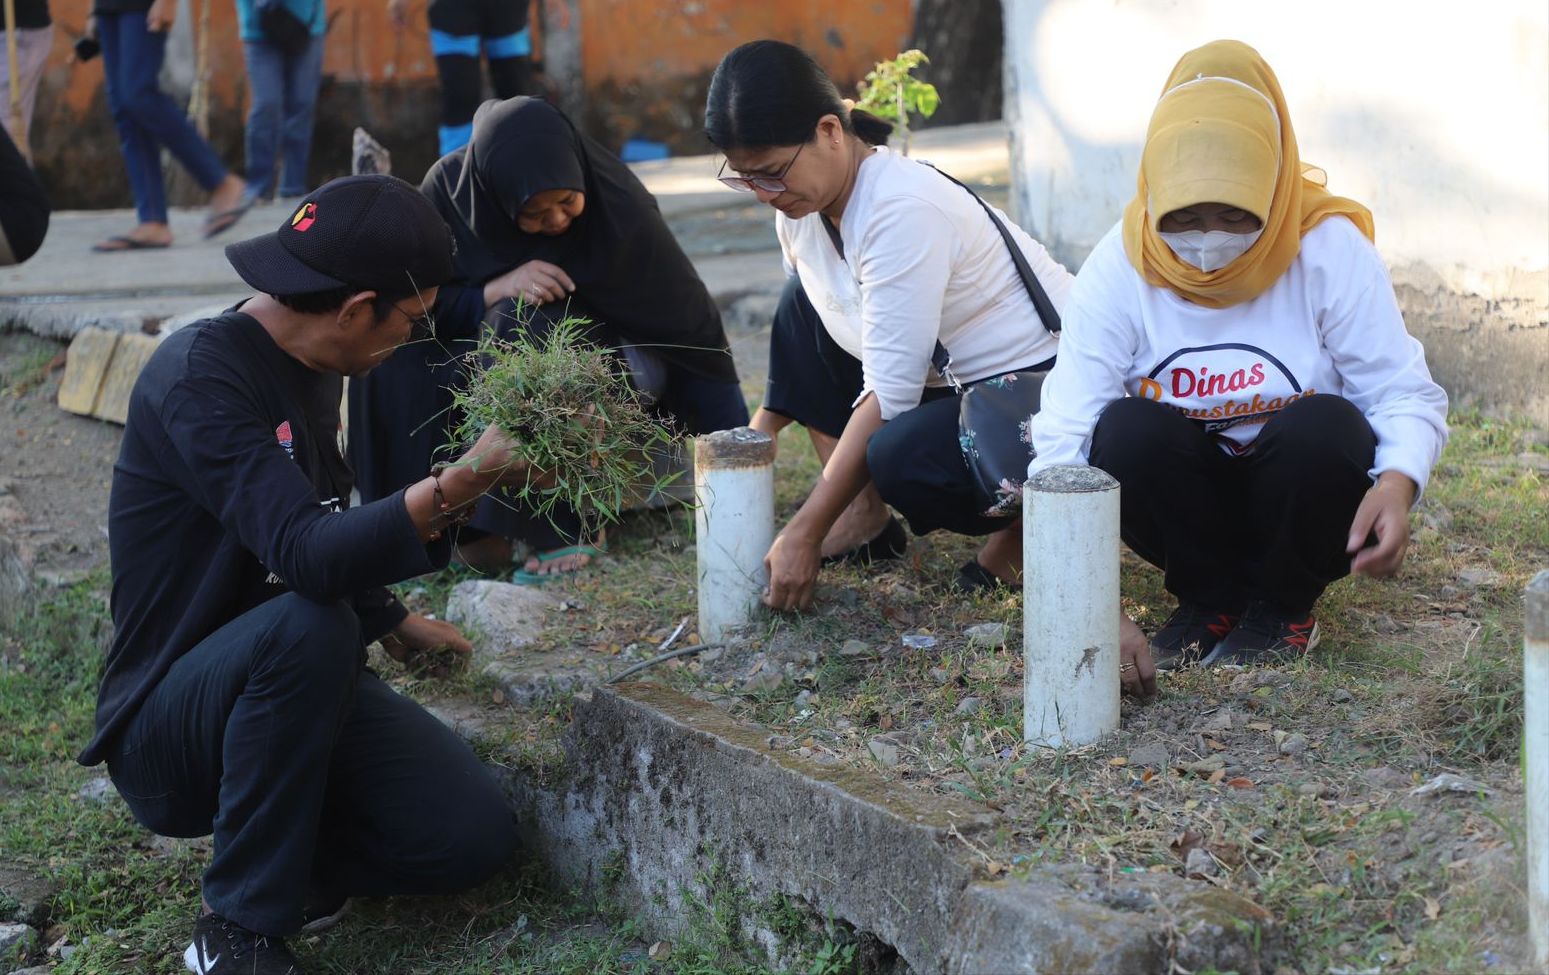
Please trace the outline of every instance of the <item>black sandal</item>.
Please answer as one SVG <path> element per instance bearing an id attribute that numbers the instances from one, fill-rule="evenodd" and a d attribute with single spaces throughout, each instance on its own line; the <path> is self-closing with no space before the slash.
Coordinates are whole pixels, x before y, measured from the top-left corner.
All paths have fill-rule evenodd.
<path id="1" fill-rule="evenodd" d="M 900 558 L 907 551 L 908 537 L 902 525 L 895 516 L 890 515 L 883 529 L 872 539 L 840 554 L 822 557 L 820 565 L 827 566 L 842 563 L 865 567 L 873 563 Z"/>
<path id="2" fill-rule="evenodd" d="M 1000 593 L 1012 590 L 1013 586 L 996 576 L 975 559 L 969 559 L 959 570 L 951 585 L 956 591 L 968 594 L 983 592 Z"/>

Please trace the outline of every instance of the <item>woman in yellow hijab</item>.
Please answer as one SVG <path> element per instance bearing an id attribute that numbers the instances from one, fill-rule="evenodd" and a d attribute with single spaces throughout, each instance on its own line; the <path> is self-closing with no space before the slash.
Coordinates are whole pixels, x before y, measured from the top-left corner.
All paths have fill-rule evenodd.
<path id="1" fill-rule="evenodd" d="M 1034 471 L 1051 465 L 1092 463 L 1120 479 L 1122 536 L 1135 552 L 1163 570 L 1179 609 L 1148 641 L 1127 620 L 1124 682 L 1133 690 L 1148 689 L 1152 668 L 1283 662 L 1311 651 L 1320 637 L 1312 606 L 1329 583 L 1351 572 L 1388 576 L 1399 568 L 1408 539 L 1407 516 L 1446 440 L 1446 394 L 1430 379 L 1422 347 L 1405 329 L 1386 270 L 1374 247 L 1374 221 L 1365 206 L 1326 191 L 1321 171 L 1303 164 L 1287 107 L 1274 73 L 1255 50 L 1238 41 L 1215 41 L 1184 55 L 1167 80 L 1148 127 L 1134 200 L 1081 268 L 1067 306 L 1058 364 L 1044 385 L 1041 412 L 1033 419 Z"/>

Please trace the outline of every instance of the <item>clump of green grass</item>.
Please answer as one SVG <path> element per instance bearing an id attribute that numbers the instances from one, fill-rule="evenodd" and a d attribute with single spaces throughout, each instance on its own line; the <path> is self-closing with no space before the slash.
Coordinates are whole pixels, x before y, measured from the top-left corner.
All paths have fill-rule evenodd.
<path id="1" fill-rule="evenodd" d="M 469 383 L 454 393 L 454 409 L 462 418 L 452 437 L 465 450 L 492 424 L 513 438 L 525 460 L 553 477 L 552 487 L 529 483 L 511 493 L 512 499 L 548 518 L 557 506 L 568 507 L 599 523 L 616 522 L 631 499 L 664 484 L 653 472 L 649 452 L 672 444 L 672 431 L 650 414 L 626 378 L 619 374 L 609 352 L 586 341 L 587 319 L 568 316 L 542 336 L 518 332 L 508 339 L 489 334 L 468 357 Z"/>

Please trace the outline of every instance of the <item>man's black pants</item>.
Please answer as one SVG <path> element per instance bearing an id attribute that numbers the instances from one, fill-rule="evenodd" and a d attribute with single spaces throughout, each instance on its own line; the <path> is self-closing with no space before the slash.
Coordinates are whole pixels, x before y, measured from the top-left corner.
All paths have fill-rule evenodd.
<path id="1" fill-rule="evenodd" d="M 299 929 L 306 898 L 452 893 L 485 880 L 509 859 L 515 849 L 515 825 L 498 785 L 467 745 L 435 718 L 364 669 L 358 620 L 344 603 L 324 605 L 287 593 L 234 619 L 177 660 L 112 747 L 108 761 L 112 779 L 140 823 L 160 835 L 187 837 L 214 834 L 214 852 L 202 884 L 205 901 L 218 913 L 258 933 L 281 937 Z"/>
<path id="2" fill-rule="evenodd" d="M 1112 474 L 1121 484 L 1121 536 L 1136 554 L 1164 571 L 1168 592 L 1217 612 L 1240 613 L 1250 600 L 1262 600 L 1293 616 L 1308 612 L 1328 584 L 1348 574 L 1351 557 L 1345 548 L 1356 510 L 1369 487 L 1376 440 L 1368 421 L 1354 405 L 1333 395 L 1314 395 L 1292 403 L 1268 421 L 1245 456 L 1230 456 L 1197 424 L 1167 406 L 1137 397 L 1111 402 L 1096 424 L 1089 454 L 1090 463 Z"/>

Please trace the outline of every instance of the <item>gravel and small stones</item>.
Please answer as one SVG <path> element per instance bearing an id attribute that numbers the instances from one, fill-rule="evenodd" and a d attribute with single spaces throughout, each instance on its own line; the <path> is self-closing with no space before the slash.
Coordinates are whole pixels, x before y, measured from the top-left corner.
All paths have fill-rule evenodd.
<path id="1" fill-rule="evenodd" d="M 871 740 L 868 744 L 868 749 L 875 760 L 881 765 L 887 768 L 893 768 L 899 766 L 901 759 L 899 747 L 891 741 L 879 737 Z"/>
<path id="2" fill-rule="evenodd" d="M 1205 878 L 1217 876 L 1220 872 L 1220 865 L 1212 854 L 1203 847 L 1196 847 L 1189 850 L 1185 862 L 1185 874 L 1192 878 Z"/>
<path id="3" fill-rule="evenodd" d="M 1276 733 L 1277 743 L 1279 754 L 1290 757 L 1296 757 L 1305 753 L 1310 745 L 1304 733 L 1292 733 L 1288 734 Z"/>
<path id="4" fill-rule="evenodd" d="M 1171 757 L 1168 747 L 1159 742 L 1150 742 L 1134 748 L 1128 755 L 1127 764 L 1132 767 L 1148 767 L 1156 769 L 1165 769 L 1170 765 Z"/>
<path id="5" fill-rule="evenodd" d="M 928 633 L 907 633 L 902 636 L 901 641 L 904 647 L 910 649 L 931 649 L 937 645 L 937 637 Z"/>
<path id="6" fill-rule="evenodd" d="M 1469 567 L 1460 571 L 1457 578 L 1461 584 L 1470 588 L 1480 588 L 1495 587 L 1500 584 L 1502 578 L 1500 573 L 1486 567 Z"/>
<path id="7" fill-rule="evenodd" d="M 109 777 L 96 777 L 87 782 L 78 792 L 78 797 L 86 801 L 103 802 L 116 797 L 117 793 Z"/>
<path id="8" fill-rule="evenodd" d="M 1204 731 L 1211 732 L 1229 731 L 1236 727 L 1241 727 L 1246 724 L 1247 718 L 1230 708 L 1223 708 L 1210 717 L 1204 726 Z"/>
<path id="9" fill-rule="evenodd" d="M 23 923 L 40 929 L 47 926 L 50 920 L 57 889 L 55 882 L 19 865 L 0 863 L 0 921 L 11 921 Z"/>
<path id="10" fill-rule="evenodd" d="M 850 639 L 845 641 L 840 647 L 838 652 L 841 656 L 848 657 L 855 657 L 864 656 L 870 653 L 871 649 L 870 645 L 863 641 L 856 639 Z"/>
<path id="11" fill-rule="evenodd" d="M 1198 761 L 1180 763 L 1177 767 L 1184 772 L 1207 777 L 1218 771 L 1224 771 L 1226 766 L 1225 759 L 1219 755 L 1212 755 Z"/>
<path id="12" fill-rule="evenodd" d="M 1394 791 L 1411 788 L 1414 784 L 1411 776 L 1388 766 L 1378 766 L 1360 771 L 1359 777 L 1367 785 L 1374 788 Z"/>
<path id="13" fill-rule="evenodd" d="M 962 699 L 954 710 L 954 715 L 959 716 L 970 716 L 978 712 L 983 706 L 983 702 L 981 698 L 973 696 L 969 696 Z"/>
<path id="14" fill-rule="evenodd" d="M 1404 631 L 1404 626 L 1397 622 L 1392 617 L 1385 614 L 1380 614 L 1372 621 L 1372 629 L 1379 634 L 1386 635 L 1394 635 Z"/>
<path id="15" fill-rule="evenodd" d="M 1331 694 L 1331 702 L 1338 704 L 1345 704 L 1353 702 L 1355 698 L 1354 694 L 1347 689 L 1341 688 L 1337 688 Z"/>
<path id="16" fill-rule="evenodd" d="M 781 670 L 771 667 L 763 667 L 745 679 L 742 686 L 743 693 L 753 693 L 778 689 L 785 682 L 785 676 Z"/>
<path id="17" fill-rule="evenodd" d="M 20 923 L 0 923 L 0 958 L 22 960 L 34 954 L 40 948 L 40 939 L 37 931 L 28 925 Z"/>

